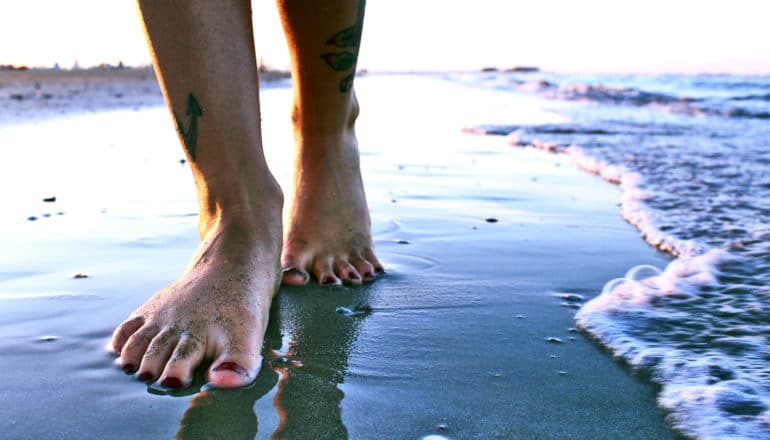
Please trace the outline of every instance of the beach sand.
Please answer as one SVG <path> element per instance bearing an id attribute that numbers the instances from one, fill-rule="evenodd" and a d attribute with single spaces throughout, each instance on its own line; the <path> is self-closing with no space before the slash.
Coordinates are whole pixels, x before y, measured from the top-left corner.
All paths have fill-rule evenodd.
<path id="1" fill-rule="evenodd" d="M 140 383 L 113 366 L 105 348 L 114 327 L 154 292 L 175 278 L 185 267 L 198 242 L 193 181 L 158 93 L 147 95 L 146 104 L 84 114 L 73 104 L 55 118 L 37 118 L 31 110 L 0 127 L 0 140 L 7 158 L 0 162 L 3 213 L 0 226 L 0 368 L 5 378 L 0 397 L 1 437 L 9 439 L 280 438 L 417 439 L 432 435 L 455 439 L 662 439 L 674 437 L 655 404 L 654 388 L 617 363 L 583 334 L 572 331 L 574 311 L 558 294 L 598 295 L 604 283 L 638 264 L 665 265 L 666 257 L 653 251 L 618 214 L 619 189 L 576 169 L 567 158 L 509 146 L 503 139 L 462 133 L 462 128 L 479 123 L 555 121 L 562 118 L 555 103 L 462 87 L 431 76 L 369 75 L 356 80 L 363 111 L 358 129 L 376 247 L 388 273 L 364 287 L 282 288 L 274 303 L 263 370 L 253 386 L 236 391 L 201 390 L 202 378 L 189 390 L 171 394 Z M 281 83 L 262 93 L 264 134 L 268 160 L 286 190 L 291 172 L 290 89 Z M 369 314 L 348 316 L 337 309 L 371 306 Z"/>

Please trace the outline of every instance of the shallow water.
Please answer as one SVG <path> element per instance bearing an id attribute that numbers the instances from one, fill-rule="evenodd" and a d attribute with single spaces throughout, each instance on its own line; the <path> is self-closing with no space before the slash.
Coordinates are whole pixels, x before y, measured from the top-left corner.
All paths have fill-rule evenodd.
<path id="1" fill-rule="evenodd" d="M 691 76 L 618 76 L 522 75 L 496 73 L 452 77 L 470 87 L 498 90 L 516 100 L 521 95 L 545 98 L 567 121 L 557 124 L 520 125 L 497 121 L 472 126 L 473 132 L 508 136 L 509 144 L 569 155 L 578 166 L 623 187 L 621 214 L 639 229 L 643 237 L 654 247 L 679 258 L 664 269 L 637 268 L 618 280 L 609 281 L 601 295 L 584 306 L 577 315 L 578 324 L 622 360 L 643 371 L 662 386 L 658 400 L 680 433 L 699 438 L 770 438 L 770 200 L 770 77 L 743 77 L 723 75 Z"/>

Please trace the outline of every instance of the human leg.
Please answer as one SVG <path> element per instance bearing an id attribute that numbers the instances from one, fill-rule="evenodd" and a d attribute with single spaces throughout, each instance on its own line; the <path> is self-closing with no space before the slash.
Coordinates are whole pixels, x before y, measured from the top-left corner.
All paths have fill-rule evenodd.
<path id="1" fill-rule="evenodd" d="M 148 300 L 114 331 L 112 347 L 120 353 L 120 362 L 127 372 L 136 372 L 140 379 L 159 382 L 170 387 L 184 386 L 191 380 L 193 369 L 205 360 L 212 360 L 208 377 L 213 385 L 227 387 L 244 385 L 256 376 L 271 301 L 278 287 L 282 229 L 281 222 L 282 195 L 265 162 L 261 141 L 257 70 L 253 43 L 250 4 L 245 0 L 213 2 L 206 0 L 173 1 L 139 0 L 139 6 L 152 52 L 154 65 L 169 108 L 173 115 L 195 178 L 199 204 L 200 247 L 182 276 Z"/>
<path id="2" fill-rule="evenodd" d="M 370 220 L 361 176 L 355 126 L 358 109 L 353 82 L 363 20 L 364 0 L 277 0 L 291 56 L 294 85 L 294 102 L 293 117 L 296 152 L 293 194 L 290 200 L 282 260 L 284 284 L 298 285 L 307 283 L 312 275 L 322 284 L 337 284 L 342 281 L 354 284 L 373 280 L 376 272 L 382 272 L 383 268 L 375 255 L 370 229 Z"/>

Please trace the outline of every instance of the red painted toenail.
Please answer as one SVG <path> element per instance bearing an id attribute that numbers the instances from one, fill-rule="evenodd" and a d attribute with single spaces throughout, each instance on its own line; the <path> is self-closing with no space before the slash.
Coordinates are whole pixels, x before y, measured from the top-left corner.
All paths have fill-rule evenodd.
<path id="1" fill-rule="evenodd" d="M 360 278 L 360 276 L 356 273 L 349 273 L 349 278 L 353 280 L 359 280 Z"/>
<path id="2" fill-rule="evenodd" d="M 168 377 L 162 381 L 160 385 L 166 388 L 180 388 L 184 385 L 180 379 L 173 377 Z"/>
<path id="3" fill-rule="evenodd" d="M 336 279 L 330 276 L 327 276 L 323 278 L 321 284 L 326 285 L 336 284 Z"/>
<path id="4" fill-rule="evenodd" d="M 132 374 L 136 371 L 136 367 L 132 364 L 130 363 L 129 363 L 122 365 L 122 367 L 121 367 L 126 374 Z"/>
<path id="5" fill-rule="evenodd" d="M 364 273 L 364 279 L 365 279 L 369 280 L 374 278 L 374 274 L 372 272 L 368 272 L 368 271 Z"/>
<path id="6" fill-rule="evenodd" d="M 247 372 L 245 368 L 236 363 L 232 362 L 224 362 L 218 366 L 211 371 L 218 372 L 227 370 L 233 372 L 242 376 L 246 376 Z"/>
<path id="7" fill-rule="evenodd" d="M 155 376 L 151 373 L 147 372 L 142 372 L 144 373 L 139 374 L 137 378 L 139 381 L 146 382 L 151 382 Z"/>
<path id="8" fill-rule="evenodd" d="M 378 267 L 374 270 L 378 273 L 383 273 L 385 272 L 384 268 L 380 267 Z"/>

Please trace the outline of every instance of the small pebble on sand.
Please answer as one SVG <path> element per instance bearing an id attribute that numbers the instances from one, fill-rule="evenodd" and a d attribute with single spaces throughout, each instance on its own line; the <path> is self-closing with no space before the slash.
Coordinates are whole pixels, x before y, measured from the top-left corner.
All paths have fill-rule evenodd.
<path id="1" fill-rule="evenodd" d="M 556 293 L 558 294 L 553 294 L 554 297 L 562 299 L 569 302 L 581 302 L 585 299 L 583 295 L 568 293 Z"/>
<path id="2" fill-rule="evenodd" d="M 564 342 L 559 338 L 553 337 L 550 337 L 546 338 L 546 341 L 550 343 L 560 343 Z"/>
<path id="3" fill-rule="evenodd" d="M 86 274 L 82 273 L 78 273 L 73 276 L 74 279 L 83 279 L 88 278 L 90 277 Z"/>
<path id="4" fill-rule="evenodd" d="M 56 200 L 57 200 L 55 196 L 51 196 L 43 199 L 43 202 L 46 202 L 51 203 L 56 202 Z"/>
<path id="5" fill-rule="evenodd" d="M 485 221 L 489 223 L 494 223 L 498 222 L 498 220 L 497 218 L 490 217 L 485 219 Z"/>
<path id="6" fill-rule="evenodd" d="M 45 335 L 37 338 L 36 337 L 36 341 L 41 342 L 52 342 L 58 340 L 59 338 L 58 336 L 50 335 Z"/>

